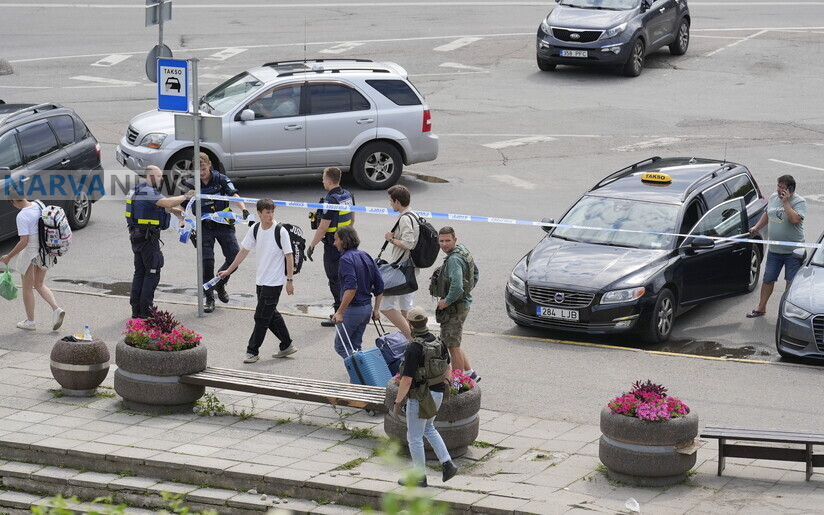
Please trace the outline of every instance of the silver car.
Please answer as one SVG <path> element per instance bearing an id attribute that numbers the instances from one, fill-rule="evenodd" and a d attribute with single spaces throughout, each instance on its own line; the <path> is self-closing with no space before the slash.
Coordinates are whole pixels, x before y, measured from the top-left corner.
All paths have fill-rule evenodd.
<path id="1" fill-rule="evenodd" d="M 423 97 L 409 81 L 406 71 L 396 63 L 361 60 L 274 61 L 248 70 L 222 83 L 199 100 L 202 113 L 221 118 L 222 141 L 203 141 L 200 148 L 210 156 L 215 167 L 234 177 L 269 176 L 319 172 L 330 165 L 352 172 L 357 182 L 366 189 L 386 189 L 399 181 L 404 165 L 434 160 L 438 154 L 438 137 L 431 132 L 431 115 Z M 139 171 L 149 165 L 161 167 L 173 180 L 192 171 L 193 142 L 175 139 L 174 113 L 150 111 L 133 118 L 115 153 L 121 165 Z"/>
<path id="2" fill-rule="evenodd" d="M 824 362 L 824 233 L 818 239 L 818 247 L 813 250 L 811 255 L 803 249 L 796 249 L 793 254 L 804 262 L 779 303 L 778 316 L 776 327 L 776 344 L 779 354 L 785 358 L 809 358 Z"/>

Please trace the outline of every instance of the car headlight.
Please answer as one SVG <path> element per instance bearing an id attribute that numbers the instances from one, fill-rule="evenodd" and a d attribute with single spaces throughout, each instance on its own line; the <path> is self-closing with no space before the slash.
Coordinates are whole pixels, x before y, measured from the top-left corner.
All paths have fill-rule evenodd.
<path id="1" fill-rule="evenodd" d="M 627 23 L 626 22 L 605 31 L 602 35 L 601 39 L 606 39 L 614 37 L 622 33 L 627 27 Z"/>
<path id="2" fill-rule="evenodd" d="M 638 287 L 633 288 L 610 291 L 603 294 L 600 303 L 603 304 L 607 304 L 629 302 L 636 300 L 645 294 L 645 287 Z"/>
<path id="3" fill-rule="evenodd" d="M 512 292 L 524 297 L 526 297 L 526 287 L 525 283 L 526 271 L 526 258 L 523 258 L 514 268 L 511 273 L 508 281 L 507 286 Z"/>
<path id="4" fill-rule="evenodd" d="M 795 305 L 787 301 L 785 301 L 783 305 L 782 312 L 783 316 L 790 318 L 794 318 L 803 320 L 811 316 L 811 313 L 807 311 L 802 309 Z"/>
<path id="5" fill-rule="evenodd" d="M 151 148 L 156 149 L 160 148 L 165 139 L 167 135 L 162 133 L 150 133 L 145 136 L 139 145 Z"/>
<path id="6" fill-rule="evenodd" d="M 546 34 L 551 34 L 551 28 L 549 24 L 548 23 L 548 17 L 542 21 L 541 26 L 541 30 Z"/>

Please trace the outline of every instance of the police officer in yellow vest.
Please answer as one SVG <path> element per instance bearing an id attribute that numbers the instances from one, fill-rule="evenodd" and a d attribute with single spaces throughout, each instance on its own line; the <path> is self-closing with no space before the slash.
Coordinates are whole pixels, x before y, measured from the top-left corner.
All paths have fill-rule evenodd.
<path id="1" fill-rule="evenodd" d="M 333 297 L 333 312 L 337 311 L 341 303 L 340 283 L 338 273 L 338 265 L 342 254 L 334 247 L 334 235 L 338 228 L 354 224 L 354 213 L 350 211 L 319 210 L 312 216 L 312 228 L 316 230 L 314 236 L 306 251 L 307 257 L 311 260 L 316 245 L 322 240 L 324 245 L 324 267 L 329 287 Z M 354 197 L 350 192 L 340 187 L 341 171 L 338 167 L 327 167 L 323 173 L 323 186 L 329 192 L 320 202 L 329 204 L 354 205 Z M 320 324 L 326 327 L 335 326 L 331 319 L 324 319 Z"/>
<path id="2" fill-rule="evenodd" d="M 162 195 L 158 189 L 162 183 L 163 173 L 157 166 L 148 166 L 144 172 L 144 181 L 139 182 L 127 195 L 125 213 L 134 259 L 134 270 L 130 299 L 132 318 L 147 318 L 153 303 L 154 293 L 160 279 L 160 272 L 164 262 L 163 255 L 160 249 L 160 231 L 169 227 L 171 212 L 182 219 L 182 210 L 177 206 L 193 196 L 194 192 L 167 198 Z"/>
<path id="3" fill-rule="evenodd" d="M 215 241 L 219 244 L 225 260 L 218 271 L 225 270 L 234 260 L 240 250 L 236 235 L 234 220 L 229 218 L 226 223 L 210 220 L 202 220 L 202 234 L 198 235 L 202 248 L 203 270 L 203 284 L 215 277 L 215 256 L 214 251 Z M 212 164 L 208 155 L 200 152 L 200 171 L 201 195 L 212 195 L 240 197 L 231 179 L 225 175 L 212 169 Z M 211 313 L 215 310 L 214 292 L 218 293 L 218 297 L 224 304 L 230 301 L 224 285 L 228 282 L 228 277 L 215 284 L 214 288 L 205 291 L 205 303 L 204 312 Z M 203 214 L 226 212 L 231 212 L 230 201 L 220 200 L 202 199 L 194 203 L 200 206 Z M 250 216 L 243 202 L 236 202 L 242 211 L 245 220 Z M 193 181 L 189 181 L 184 185 L 194 191 L 195 186 Z"/>

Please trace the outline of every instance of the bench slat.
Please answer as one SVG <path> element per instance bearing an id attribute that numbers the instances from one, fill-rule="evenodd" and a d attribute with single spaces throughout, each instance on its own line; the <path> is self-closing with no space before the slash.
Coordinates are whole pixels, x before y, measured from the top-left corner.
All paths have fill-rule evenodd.
<path id="1" fill-rule="evenodd" d="M 207 367 L 203 372 L 182 376 L 179 382 L 273 396 L 352 407 L 377 411 L 385 411 L 385 387 L 379 387 L 291 377 L 213 367 Z"/>
<path id="2" fill-rule="evenodd" d="M 751 445 L 741 445 L 727 444 L 724 448 L 724 456 L 727 457 L 757 459 L 761 459 L 779 461 L 784 461 L 799 462 L 803 463 L 807 461 L 807 453 L 805 449 L 797 449 L 755 446 Z"/>
<path id="3" fill-rule="evenodd" d="M 701 433 L 701 437 L 706 438 L 724 439 L 748 441 L 764 441 L 786 443 L 803 443 L 824 444 L 824 434 L 804 431 L 783 431 L 771 429 L 756 429 L 733 427 L 722 427 L 708 426 Z"/>

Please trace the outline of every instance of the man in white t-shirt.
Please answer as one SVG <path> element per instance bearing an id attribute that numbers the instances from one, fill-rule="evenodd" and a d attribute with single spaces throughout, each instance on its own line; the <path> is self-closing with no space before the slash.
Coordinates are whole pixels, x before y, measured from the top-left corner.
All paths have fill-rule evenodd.
<path id="1" fill-rule="evenodd" d="M 404 185 L 394 185 L 387 190 L 389 197 L 391 209 L 401 214 L 392 230 L 385 234 L 386 243 L 389 247 L 389 254 L 385 259 L 389 264 L 408 259 L 411 251 L 416 246 L 419 232 L 419 220 L 410 207 L 411 193 Z M 404 335 L 408 341 L 412 339 L 410 326 L 406 318 L 408 311 L 413 307 L 414 297 L 414 292 L 401 295 L 384 295 L 381 311 Z M 415 274 L 419 274 L 419 269 L 415 268 Z"/>
<path id="2" fill-rule="evenodd" d="M 241 248 L 232 264 L 226 270 L 218 272 L 219 277 L 228 277 L 243 261 L 252 250 L 256 250 L 256 282 L 257 304 L 254 317 L 255 325 L 249 340 L 244 363 L 253 363 L 259 360 L 259 350 L 268 329 L 280 340 L 279 351 L 272 357 L 283 358 L 296 352 L 289 331 L 281 314 L 277 311 L 277 305 L 285 283 L 287 295 L 294 295 L 293 279 L 294 267 L 293 251 L 287 229 L 280 226 L 280 234 L 275 235 L 275 231 L 278 226 L 274 219 L 275 204 L 271 199 L 262 199 L 257 202 L 257 208 L 259 223 L 249 230 L 241 243 Z M 276 240 L 276 235 L 281 245 Z"/>

